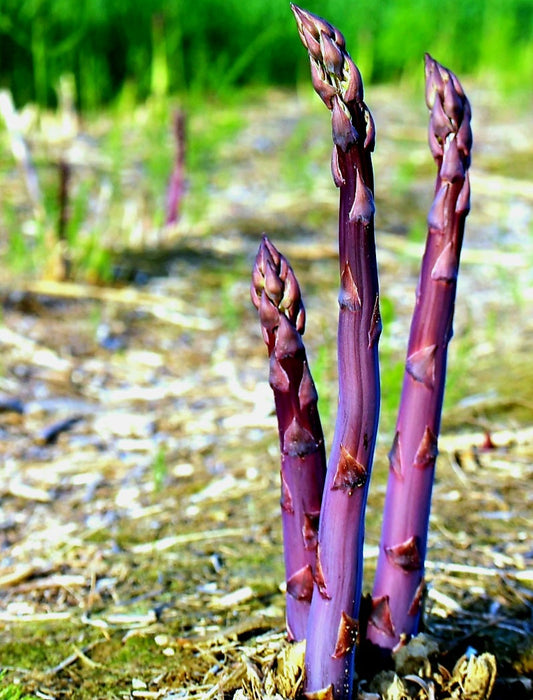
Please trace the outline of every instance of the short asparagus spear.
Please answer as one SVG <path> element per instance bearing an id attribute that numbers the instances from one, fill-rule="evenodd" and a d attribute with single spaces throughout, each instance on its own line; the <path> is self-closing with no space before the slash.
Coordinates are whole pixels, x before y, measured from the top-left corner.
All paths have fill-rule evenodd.
<path id="1" fill-rule="evenodd" d="M 313 86 L 332 114 L 333 157 L 332 170 L 334 181 L 340 190 L 339 234 L 340 278 L 338 344 L 339 389 L 338 414 L 328 467 L 320 520 L 316 583 L 309 619 L 305 668 L 308 697 L 350 698 L 352 694 L 353 666 L 362 582 L 362 559 L 366 497 L 376 437 L 379 407 L 378 341 L 381 329 L 374 233 L 374 205 L 371 155 L 374 145 L 374 122 L 363 100 L 363 88 L 360 73 L 347 52 L 343 35 L 323 19 L 292 5 L 302 41 L 309 53 Z"/>
<path id="2" fill-rule="evenodd" d="M 270 383 L 274 393 L 281 452 L 281 501 L 287 592 L 286 616 L 289 638 L 302 641 L 306 634 L 307 622 L 316 568 L 317 531 L 326 467 L 323 433 L 317 408 L 317 394 L 310 372 L 302 339 L 305 325 L 305 313 L 297 280 L 291 267 L 265 235 L 258 252 L 252 274 L 251 298 L 259 313 L 263 335 L 270 357 Z"/>
<path id="3" fill-rule="evenodd" d="M 379 556 L 367 637 L 370 641 L 385 649 L 393 649 L 404 636 L 418 632 L 431 496 L 445 382 L 447 347 L 451 338 L 457 276 L 465 222 L 469 209 L 470 190 L 468 174 L 472 141 L 469 103 L 458 80 L 454 74 L 426 55 L 426 102 L 430 111 L 429 145 L 438 169 L 434 200 L 428 216 L 428 236 L 421 269 L 410 333 L 405 372 L 395 436 L 389 457 L 390 467 Z"/>

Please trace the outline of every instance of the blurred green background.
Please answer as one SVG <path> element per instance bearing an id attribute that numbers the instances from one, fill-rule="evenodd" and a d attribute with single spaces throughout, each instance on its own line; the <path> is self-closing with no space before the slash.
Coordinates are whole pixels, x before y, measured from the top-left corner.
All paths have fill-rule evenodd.
<path id="1" fill-rule="evenodd" d="M 12 90 L 17 107 L 31 101 L 54 107 L 57 85 L 62 74 L 73 73 L 76 81 L 78 108 L 86 112 L 127 93 L 140 101 L 153 94 L 191 92 L 224 94 L 236 85 L 290 84 L 309 77 L 305 53 L 294 37 L 294 23 L 287 0 L 82 0 L 0 0 L 0 86 Z M 493 76 L 504 89 L 531 89 L 533 68 L 533 0 L 438 0 L 357 0 L 308 0 L 303 6 L 341 27 L 367 83 L 400 80 L 408 82 L 414 70 L 419 72 L 423 53 L 427 50 L 462 75 Z"/>

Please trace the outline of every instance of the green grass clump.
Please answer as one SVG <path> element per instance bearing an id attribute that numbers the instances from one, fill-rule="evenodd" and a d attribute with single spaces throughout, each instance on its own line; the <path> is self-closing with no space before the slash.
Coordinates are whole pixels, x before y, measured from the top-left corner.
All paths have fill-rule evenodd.
<path id="1" fill-rule="evenodd" d="M 203 0 L 191 5 L 182 0 L 135 0 L 131 2 L 92 0 L 80 6 L 64 0 L 44 0 L 21 3 L 17 0 L 4 0 L 0 16 L 0 42 L 5 49 L 0 67 L 0 83 L 12 89 L 19 104 L 34 100 L 41 104 L 54 104 L 59 78 L 66 73 L 74 74 L 81 108 L 91 110 L 127 91 L 135 101 L 185 90 L 204 95 L 209 92 L 229 94 L 237 84 L 293 84 L 306 74 L 306 59 L 294 37 L 293 21 L 286 0 L 251 0 L 245 4 L 236 0 Z M 473 0 L 464 4 L 443 0 L 438 4 L 428 0 L 362 0 L 356 4 L 340 0 L 308 0 L 305 8 L 341 24 L 354 56 L 365 76 L 366 82 L 395 80 L 418 71 L 424 51 L 430 51 L 462 74 L 475 72 L 493 76 L 504 87 L 522 87 L 528 84 L 533 56 L 533 4 L 528 0 Z"/>
<path id="2" fill-rule="evenodd" d="M 3 678 L 5 677 L 5 672 L 0 672 L 0 700 L 34 700 L 35 696 L 31 696 L 24 693 L 21 687 L 15 684 L 9 683 L 2 687 Z"/>

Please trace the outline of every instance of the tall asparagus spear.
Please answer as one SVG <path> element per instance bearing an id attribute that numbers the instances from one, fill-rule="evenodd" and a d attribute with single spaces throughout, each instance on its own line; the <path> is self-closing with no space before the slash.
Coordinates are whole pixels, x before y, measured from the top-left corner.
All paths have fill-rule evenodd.
<path id="1" fill-rule="evenodd" d="M 416 634 L 419 622 L 431 495 L 445 382 L 447 348 L 451 335 L 459 260 L 470 196 L 468 172 L 472 142 L 470 105 L 456 76 L 426 54 L 425 61 L 427 105 L 430 111 L 429 146 L 438 168 L 434 200 L 428 216 L 428 236 L 421 269 L 409 339 L 405 372 L 395 436 L 389 457 L 390 467 L 379 556 L 367 637 L 370 641 L 385 649 L 392 649 L 404 635 Z"/>
<path id="2" fill-rule="evenodd" d="M 376 436 L 379 408 L 378 341 L 381 329 L 374 233 L 374 206 L 371 155 L 374 145 L 374 122 L 363 100 L 363 87 L 360 73 L 347 52 L 343 35 L 323 19 L 292 5 L 301 39 L 309 54 L 313 87 L 332 113 L 333 156 L 332 169 L 334 182 L 340 190 L 339 245 L 340 278 L 338 342 L 339 394 L 338 413 L 327 473 L 320 520 L 316 585 L 312 601 L 308 628 L 306 658 L 306 690 L 310 697 L 350 698 L 352 693 L 353 665 L 362 582 L 362 559 L 366 498 Z"/>
<path id="3" fill-rule="evenodd" d="M 305 638 L 316 567 L 317 532 L 326 465 L 323 434 L 317 408 L 317 394 L 310 372 L 302 339 L 305 325 L 305 313 L 297 280 L 291 267 L 265 235 L 258 252 L 252 274 L 251 298 L 259 313 L 263 335 L 270 358 L 270 383 L 274 393 L 281 452 L 281 501 L 287 592 L 286 614 L 289 637 L 297 641 Z"/>

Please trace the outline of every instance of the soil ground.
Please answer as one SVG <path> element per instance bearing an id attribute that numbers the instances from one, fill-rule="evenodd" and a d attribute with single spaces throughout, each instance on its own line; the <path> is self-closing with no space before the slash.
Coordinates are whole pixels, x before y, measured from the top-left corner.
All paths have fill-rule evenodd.
<path id="1" fill-rule="evenodd" d="M 320 103 L 274 91 L 239 106 L 240 126 L 206 167 L 208 181 L 201 219 L 185 213 L 176 228 L 146 226 L 142 236 L 109 247 L 122 282 L 103 286 L 38 279 L 2 268 L 2 323 L 0 333 L 0 663 L 7 681 L 40 698 L 198 698 L 293 697 L 298 688 L 299 650 L 288 660 L 284 634 L 277 432 L 263 343 L 248 293 L 250 270 L 263 230 L 289 258 L 299 279 L 308 311 L 306 343 L 321 399 L 319 404 L 328 440 L 332 433 L 336 390 L 335 347 L 337 268 L 335 257 L 336 193 L 329 174 L 328 116 Z M 471 86 L 476 144 L 472 174 L 473 210 L 467 222 L 430 531 L 424 629 L 441 647 L 436 660 L 451 673 L 463 654 L 490 652 L 497 658 L 498 678 L 494 697 L 530 697 L 533 674 L 533 546 L 531 542 L 533 485 L 533 319 L 530 312 L 533 295 L 533 186 L 530 169 L 533 156 L 531 111 Z M 396 88 L 369 88 L 367 97 L 378 127 L 376 158 L 377 238 L 384 327 L 381 343 L 384 394 L 382 416 L 368 512 L 365 589 L 371 587 L 394 421 L 427 210 L 432 194 L 433 165 L 425 143 L 425 106 Z M 435 697 L 471 697 L 436 681 L 435 661 L 423 687 L 411 680 L 409 697 L 429 697 L 428 682 L 433 679 Z M 209 118 L 199 111 L 190 115 L 191 150 Z"/>

